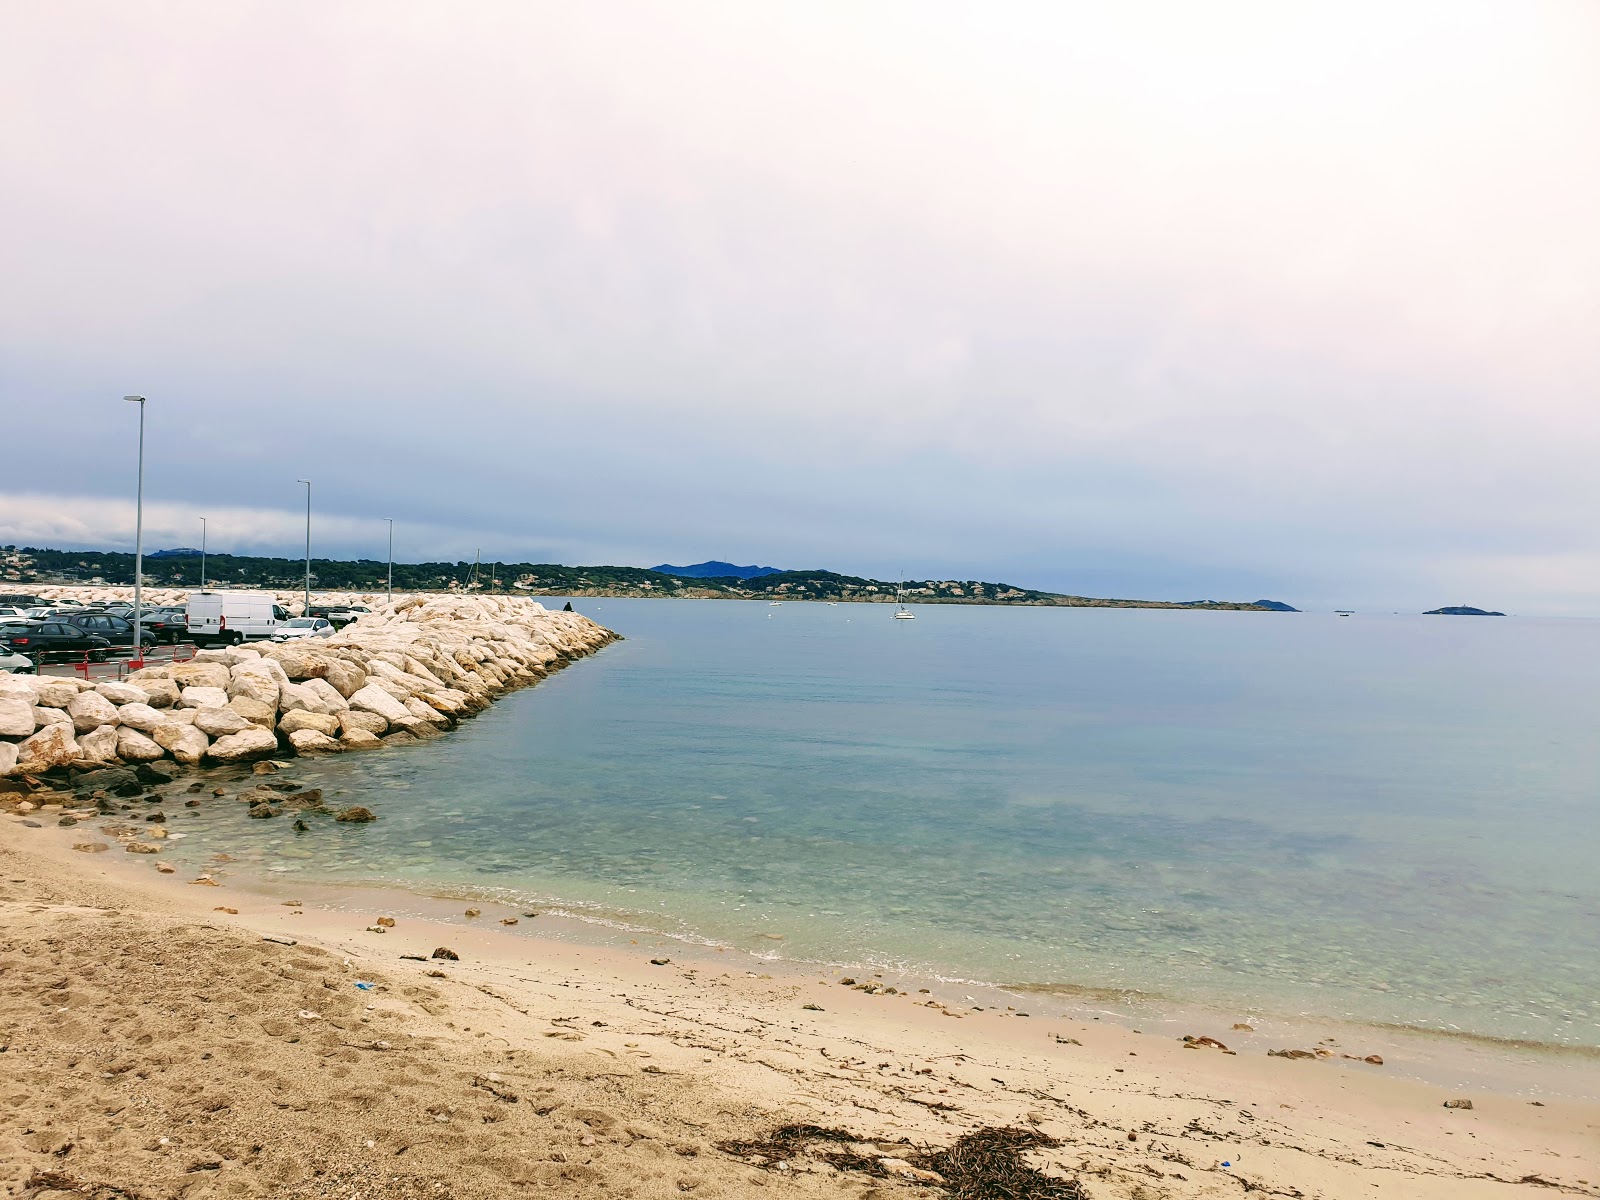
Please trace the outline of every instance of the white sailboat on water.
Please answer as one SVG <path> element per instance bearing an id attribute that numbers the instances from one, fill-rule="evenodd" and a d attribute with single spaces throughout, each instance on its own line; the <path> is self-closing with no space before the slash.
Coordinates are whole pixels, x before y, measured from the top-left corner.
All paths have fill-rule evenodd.
<path id="1" fill-rule="evenodd" d="M 893 619 L 900 620 L 913 620 L 916 616 L 905 605 L 902 600 L 903 588 L 903 575 L 897 583 L 896 598 L 896 610 L 893 615 Z"/>

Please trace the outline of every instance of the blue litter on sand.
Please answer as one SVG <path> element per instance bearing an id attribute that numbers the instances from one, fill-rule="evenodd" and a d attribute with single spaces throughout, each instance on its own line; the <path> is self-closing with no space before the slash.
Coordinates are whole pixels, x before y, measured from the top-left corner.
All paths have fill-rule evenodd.
<path id="1" fill-rule="evenodd" d="M 356 981 L 354 985 L 357 989 L 364 991 L 370 991 L 376 986 L 374 983 L 363 981 Z"/>
<path id="2" fill-rule="evenodd" d="M 1220 1165 L 1225 1168 L 1231 1167 L 1231 1162 L 1227 1161 L 1223 1161 Z"/>

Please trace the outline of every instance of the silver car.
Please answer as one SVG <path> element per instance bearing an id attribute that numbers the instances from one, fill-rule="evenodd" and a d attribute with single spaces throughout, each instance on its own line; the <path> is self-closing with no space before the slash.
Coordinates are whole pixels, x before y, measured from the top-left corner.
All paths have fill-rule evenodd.
<path id="1" fill-rule="evenodd" d="M 22 674 L 36 674 L 36 668 L 33 660 L 24 655 L 12 651 L 7 647 L 0 645 L 0 673 Z"/>
<path id="2" fill-rule="evenodd" d="M 281 624 L 271 636 L 272 641 L 282 641 L 301 638 L 325 638 L 333 636 L 335 629 L 332 623 L 325 618 L 296 617 Z"/>

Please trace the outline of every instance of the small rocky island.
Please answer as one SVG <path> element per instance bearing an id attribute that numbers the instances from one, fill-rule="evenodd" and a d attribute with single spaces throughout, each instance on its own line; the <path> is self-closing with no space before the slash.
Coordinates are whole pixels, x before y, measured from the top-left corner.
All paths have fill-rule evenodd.
<path id="1" fill-rule="evenodd" d="M 1448 615 L 1489 616 L 1502 617 L 1506 615 L 1504 612 L 1484 610 L 1469 606 L 1449 606 L 1426 612 L 1422 615 Z"/>

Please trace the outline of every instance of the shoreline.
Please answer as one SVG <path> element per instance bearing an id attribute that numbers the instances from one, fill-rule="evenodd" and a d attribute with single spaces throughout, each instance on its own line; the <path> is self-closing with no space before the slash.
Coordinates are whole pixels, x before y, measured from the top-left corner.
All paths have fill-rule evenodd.
<path id="1" fill-rule="evenodd" d="M 8 952 L 0 990 L 22 1123 L 0 1136 L 0 1171 L 21 1181 L 44 1170 L 128 1186 L 193 1181 L 195 1155 L 208 1173 L 183 1195 L 347 1195 L 312 1189 L 295 1123 L 313 1122 L 348 1172 L 395 1170 L 397 1151 L 418 1178 L 450 1179 L 456 1196 L 508 1196 L 534 1181 L 581 1196 L 637 1179 L 647 1194 L 745 1195 L 765 1185 L 793 1195 L 862 1196 L 862 1186 L 938 1194 L 897 1165 L 911 1146 L 942 1146 L 979 1128 L 1026 1127 L 1060 1141 L 1032 1159 L 1081 1182 L 1091 1197 L 1207 1197 L 1252 1190 L 1335 1198 L 1367 1193 L 1376 1184 L 1416 1199 L 1600 1193 L 1591 1165 L 1600 1105 L 1471 1093 L 1472 1112 L 1441 1107 L 1459 1093 L 1381 1073 L 1205 1049 L 1107 1024 L 973 1007 L 906 989 L 867 994 L 815 969 L 780 970 L 733 952 L 688 956 L 676 945 L 587 946 L 499 925 L 497 913 L 443 922 L 396 909 L 392 928 L 372 924 L 373 913 L 292 904 L 222 878 L 218 887 L 143 875 L 138 864 L 74 853 L 62 836 L 20 840 L 11 829 L 1 848 Z M 846 1129 L 891 1165 L 870 1179 L 797 1151 L 784 1170 L 715 1147 L 793 1121 Z M 281 1089 L 258 1074 L 282 1075 L 290 1056 L 323 1055 L 302 1086 L 326 1089 L 325 1103 L 273 1111 L 275 1139 L 250 1131 L 252 1106 Z M 164 1072 L 178 1075 L 185 1096 L 230 1089 L 223 1107 L 183 1123 L 159 1114 L 170 1149 L 153 1135 L 152 1097 Z M 63 1080 L 116 1114 L 99 1134 L 78 1117 L 66 1141 L 56 1092 Z M 167 1032 L 174 1009 L 140 993 L 165 979 L 203 1012 Z M 107 925 L 128 938 L 138 971 L 106 968 Z M 111 1003 L 133 1004 L 131 1024 L 109 1024 L 91 1046 L 82 1040 Z M 544 1113 L 484 1094 L 484 1078 L 504 1091 L 548 1095 Z M 423 1071 L 423 1095 L 360 1082 Z M 279 1136 L 299 1167 L 273 1158 Z M 109 1067 L 65 1068 L 84 1054 Z M 126 1108 L 128 1089 L 146 1096 L 145 1107 Z M 383 1021 L 383 1042 L 357 1031 Z M 443 945 L 459 958 L 430 958 Z"/>
<path id="2" fill-rule="evenodd" d="M 819 974 L 849 975 L 916 992 L 948 1006 L 1021 1013 L 1036 1019 L 1089 1022 L 1181 1043 L 1185 1036 L 1213 1037 L 1241 1056 L 1265 1056 L 1284 1050 L 1309 1052 L 1320 1059 L 1306 1068 L 1385 1077 L 1425 1086 L 1480 1092 L 1526 1101 L 1551 1099 L 1600 1104 L 1600 1047 L 1564 1044 L 1303 1012 L 1285 1012 L 1251 1000 L 1225 1004 L 1178 996 L 1087 985 L 1006 983 L 858 961 L 787 957 L 777 945 L 765 953 L 699 932 L 683 933 L 649 928 L 617 915 L 600 916 L 561 898 L 516 904 L 492 888 L 461 884 L 339 881 L 250 869 L 222 853 L 210 857 L 230 860 L 204 869 L 203 876 L 274 905 L 289 897 L 308 898 L 308 907 L 353 917 L 402 912 L 445 933 L 457 929 L 481 929 L 518 943 L 548 943 L 602 950 L 645 945 L 706 965 L 722 962 L 800 982 Z M 99 860 L 103 874 L 124 884 L 176 889 L 178 877 L 194 868 L 135 856 Z M 67 828 L 43 827 L 32 833 L 33 843 L 70 870 L 83 860 L 71 850 L 93 826 L 86 823 Z M 479 919 L 463 918 L 464 907 L 483 913 Z M 516 931 L 494 927 L 508 917 Z M 1370 1054 L 1383 1060 L 1377 1067 L 1365 1061 Z M 174 873 L 152 878 L 148 870 Z"/>

